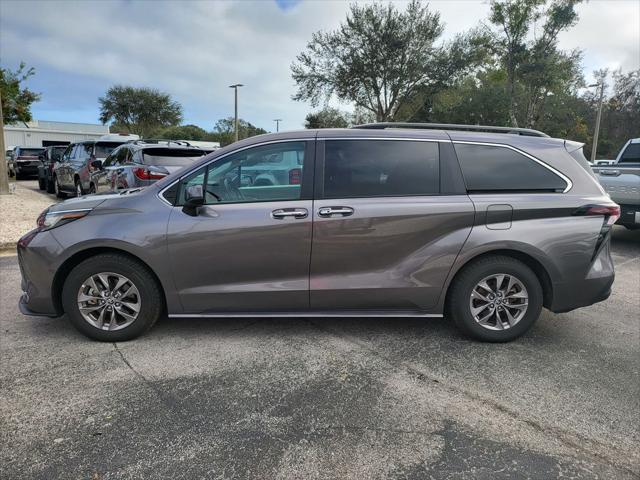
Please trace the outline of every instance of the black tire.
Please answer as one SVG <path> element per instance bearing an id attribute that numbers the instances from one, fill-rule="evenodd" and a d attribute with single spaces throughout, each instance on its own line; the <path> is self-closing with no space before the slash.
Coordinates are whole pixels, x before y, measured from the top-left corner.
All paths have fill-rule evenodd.
<path id="1" fill-rule="evenodd" d="M 75 328 L 85 335 L 95 340 L 109 342 L 117 342 L 131 340 L 143 334 L 153 326 L 160 316 L 164 309 L 163 296 L 160 288 L 155 278 L 143 264 L 127 256 L 118 254 L 99 254 L 80 263 L 69 274 L 63 287 L 62 296 L 63 307 L 69 319 Z M 111 272 L 125 276 L 136 286 L 140 295 L 140 310 L 138 316 L 131 324 L 120 330 L 109 331 L 97 328 L 84 319 L 77 305 L 77 295 L 83 283 L 91 276 L 102 272 Z"/>
<path id="2" fill-rule="evenodd" d="M 58 180 L 56 176 L 53 177 L 54 188 L 54 192 L 57 198 L 66 198 L 66 193 L 63 192 L 60 188 L 60 186 Z"/>
<path id="3" fill-rule="evenodd" d="M 47 193 L 55 193 L 55 188 L 53 183 L 49 178 L 45 178 L 45 189 Z"/>
<path id="4" fill-rule="evenodd" d="M 18 172 L 16 172 L 15 175 L 15 179 L 18 180 L 22 180 L 24 177 L 22 173 Z"/>
<path id="5" fill-rule="evenodd" d="M 45 190 L 45 183 L 43 178 L 39 177 L 38 178 L 38 182 L 39 190 Z"/>
<path id="6" fill-rule="evenodd" d="M 472 262 L 463 268 L 456 276 L 450 288 L 447 298 L 446 312 L 453 320 L 458 328 L 465 334 L 478 340 L 490 342 L 506 342 L 518 338 L 530 329 L 540 316 L 543 303 L 543 291 L 539 280 L 534 272 L 526 265 L 520 261 L 510 257 L 499 255 L 493 255 L 484 257 Z M 523 316 L 519 321 L 509 328 L 501 330 L 491 330 L 479 324 L 474 318 L 471 312 L 470 303 L 472 291 L 481 280 L 489 276 L 502 273 L 514 276 L 525 286 L 528 294 L 528 306 Z"/>

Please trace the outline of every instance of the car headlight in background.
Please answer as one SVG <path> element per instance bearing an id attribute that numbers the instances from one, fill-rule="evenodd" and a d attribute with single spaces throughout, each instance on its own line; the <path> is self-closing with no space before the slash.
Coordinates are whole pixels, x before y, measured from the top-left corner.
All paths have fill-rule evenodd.
<path id="1" fill-rule="evenodd" d="M 47 209 L 40 214 L 37 220 L 37 231 L 46 231 L 84 217 L 92 210 L 90 209 L 80 209 L 51 212 Z"/>

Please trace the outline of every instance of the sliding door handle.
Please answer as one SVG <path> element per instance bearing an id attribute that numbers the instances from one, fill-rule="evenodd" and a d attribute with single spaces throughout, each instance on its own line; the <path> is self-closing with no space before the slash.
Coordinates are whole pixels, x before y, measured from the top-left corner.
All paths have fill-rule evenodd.
<path id="1" fill-rule="evenodd" d="M 297 219 L 306 218 L 308 214 L 307 210 L 303 208 L 294 208 L 290 209 L 278 209 L 271 212 L 272 218 L 277 219 L 283 219 L 291 217 Z"/>
<path id="2" fill-rule="evenodd" d="M 318 212 L 319 215 L 323 217 L 330 217 L 334 215 L 350 216 L 354 213 L 354 209 L 350 207 L 337 206 L 335 207 L 321 207 Z"/>

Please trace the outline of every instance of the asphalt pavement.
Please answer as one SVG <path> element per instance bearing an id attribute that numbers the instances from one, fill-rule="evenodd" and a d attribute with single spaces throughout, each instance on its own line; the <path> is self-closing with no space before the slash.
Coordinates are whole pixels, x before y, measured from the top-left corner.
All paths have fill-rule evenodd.
<path id="1" fill-rule="evenodd" d="M 605 302 L 564 314 L 546 312 L 527 336 L 508 344 L 484 344 L 461 337 L 446 319 L 163 319 L 148 334 L 132 342 L 113 344 L 92 342 L 75 331 L 65 319 L 29 318 L 18 314 L 19 270 L 15 256 L 0 256 L 0 477 L 4 479 L 109 479 L 214 478 L 349 479 L 406 478 L 424 479 L 583 478 L 640 478 L 640 234 L 615 227 L 613 245 L 617 276 L 612 296 Z"/>

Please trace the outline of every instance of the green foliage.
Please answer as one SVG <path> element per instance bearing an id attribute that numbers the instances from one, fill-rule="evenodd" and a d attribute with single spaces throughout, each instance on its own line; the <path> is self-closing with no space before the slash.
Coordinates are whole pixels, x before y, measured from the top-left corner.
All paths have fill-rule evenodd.
<path id="1" fill-rule="evenodd" d="M 459 37 L 449 44 L 435 45 L 444 30 L 439 13 L 431 11 L 418 0 L 411 0 L 404 11 L 400 11 L 392 4 L 385 5 L 377 3 L 360 5 L 352 4 L 345 22 L 335 31 L 314 33 L 304 52 L 300 53 L 291 67 L 293 77 L 299 88 L 293 99 L 310 101 L 313 107 L 333 96 L 373 113 L 378 121 L 393 120 L 416 93 L 425 88 L 439 89 L 461 70 L 468 67 L 474 57 L 469 50 L 471 43 L 465 37 Z"/>
<path id="2" fill-rule="evenodd" d="M 159 138 L 173 140 L 183 140 L 206 141 L 210 135 L 207 131 L 202 128 L 191 124 L 186 125 L 173 126 L 161 129 L 154 133 L 154 136 Z"/>
<path id="3" fill-rule="evenodd" d="M 27 69 L 26 64 L 21 62 L 17 70 L 13 71 L 4 68 L 0 68 L 0 92 L 2 100 L 2 108 L 4 124 L 10 124 L 17 122 L 27 122 L 32 120 L 31 110 L 31 105 L 40 99 L 40 94 L 35 93 L 20 84 L 36 73 L 33 67 Z"/>
<path id="4" fill-rule="evenodd" d="M 221 146 L 225 146 L 234 142 L 234 117 L 227 117 L 216 122 L 213 132 L 212 132 L 210 140 L 220 142 Z M 239 122 L 238 136 L 239 140 L 253 136 L 267 133 L 267 131 L 261 128 L 257 127 L 242 119 L 239 119 L 238 124 Z"/>
<path id="5" fill-rule="evenodd" d="M 173 100 L 170 95 L 154 89 L 144 87 L 140 88 L 128 86 L 116 85 L 109 88 L 104 97 L 98 99 L 100 106 L 100 121 L 104 124 L 111 121 L 120 128 L 125 128 L 128 132 L 138 134 L 144 137 L 149 137 L 154 132 L 163 127 L 174 126 L 178 125 L 182 119 L 182 107 L 178 102 Z"/>
<path id="6" fill-rule="evenodd" d="M 306 117 L 305 122 L 305 128 L 309 129 L 328 128 L 347 128 L 350 124 L 350 120 L 348 114 L 336 108 L 326 107 L 318 111 L 309 113 Z"/>

